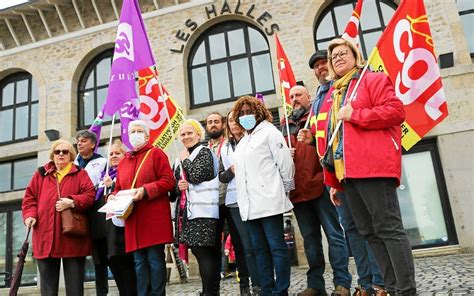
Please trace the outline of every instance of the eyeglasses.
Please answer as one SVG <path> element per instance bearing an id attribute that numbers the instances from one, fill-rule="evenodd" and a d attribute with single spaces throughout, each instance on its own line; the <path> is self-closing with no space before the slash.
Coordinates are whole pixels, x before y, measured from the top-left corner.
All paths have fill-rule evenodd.
<path id="1" fill-rule="evenodd" d="M 346 49 L 345 51 L 341 51 L 337 53 L 331 55 L 330 59 L 333 61 L 337 59 L 339 57 L 340 59 L 344 59 L 348 54 L 349 52 L 350 51 Z"/>
<path id="2" fill-rule="evenodd" d="M 62 153 L 63 155 L 67 155 L 69 154 L 69 150 L 65 149 L 57 149 L 59 150 L 55 150 L 53 151 L 55 155 L 60 155 Z"/>

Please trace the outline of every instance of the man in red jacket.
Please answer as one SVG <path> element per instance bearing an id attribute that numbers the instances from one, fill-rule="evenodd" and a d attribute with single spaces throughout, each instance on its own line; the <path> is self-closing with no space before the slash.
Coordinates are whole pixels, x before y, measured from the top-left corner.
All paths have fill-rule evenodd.
<path id="1" fill-rule="evenodd" d="M 335 289 L 331 295 L 349 295 L 349 289 L 351 285 L 351 275 L 348 270 L 348 251 L 342 227 L 340 226 L 338 212 L 330 200 L 328 191 L 323 183 L 323 171 L 321 167 L 314 147 L 297 141 L 296 136 L 299 129 L 303 128 L 309 116 L 311 106 L 310 95 L 306 88 L 302 86 L 294 86 L 290 91 L 290 97 L 294 113 L 289 117 L 291 146 L 294 152 L 293 157 L 295 165 L 295 189 L 290 192 L 290 198 L 294 206 L 294 210 L 300 230 L 304 240 L 305 252 L 309 266 L 307 274 L 307 289 L 297 295 L 307 296 L 314 295 L 326 295 L 324 278 L 325 262 L 322 246 L 321 225 L 324 229 L 329 245 L 329 259 L 333 272 L 333 280 Z M 287 142 L 286 128 L 282 127 L 283 133 Z M 282 126 L 286 123 L 282 120 Z"/>

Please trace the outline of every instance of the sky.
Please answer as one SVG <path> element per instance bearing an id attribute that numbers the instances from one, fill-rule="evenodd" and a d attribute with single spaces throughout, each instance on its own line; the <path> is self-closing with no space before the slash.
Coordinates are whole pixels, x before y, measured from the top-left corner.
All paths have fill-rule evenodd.
<path id="1" fill-rule="evenodd" d="M 11 7 L 28 2 L 28 0 L 0 0 L 0 10 L 2 10 Z"/>

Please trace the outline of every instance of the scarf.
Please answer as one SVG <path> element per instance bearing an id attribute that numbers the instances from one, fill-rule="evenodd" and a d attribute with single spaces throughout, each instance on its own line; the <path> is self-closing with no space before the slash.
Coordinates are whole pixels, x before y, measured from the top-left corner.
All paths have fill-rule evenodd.
<path id="1" fill-rule="evenodd" d="M 103 182 L 104 179 L 106 174 L 106 170 L 102 171 L 100 179 L 99 186 L 96 193 L 95 199 L 96 201 L 100 199 L 100 198 L 104 193 L 105 188 L 105 184 Z M 117 172 L 117 168 L 111 167 L 109 167 L 109 171 L 108 173 L 109 177 L 113 180 L 116 178 Z"/>
<path id="2" fill-rule="evenodd" d="M 187 215 L 187 211 L 186 207 L 187 201 L 187 190 L 183 190 L 185 191 L 181 191 L 181 197 L 179 207 L 179 213 L 177 218 L 178 226 L 178 232 L 177 239 L 179 243 L 178 246 L 178 252 L 179 256 L 184 262 L 188 263 L 188 247 L 187 245 L 180 242 L 179 241 L 179 237 L 182 230 L 183 224 L 183 215 Z M 182 171 L 181 174 L 181 179 L 183 180 L 187 180 L 186 175 L 184 171 Z"/>
<path id="3" fill-rule="evenodd" d="M 329 125 L 330 131 L 329 135 L 333 135 L 332 134 L 338 122 L 337 115 L 341 107 L 344 106 L 346 98 L 348 86 L 351 80 L 359 76 L 358 69 L 354 68 L 339 79 L 333 83 L 334 90 L 331 95 L 333 100 Z M 337 133 L 331 148 L 334 158 L 334 165 L 336 176 L 340 182 L 344 177 L 343 147 L 342 143 L 343 141 L 343 130 L 344 129 L 340 128 Z"/>

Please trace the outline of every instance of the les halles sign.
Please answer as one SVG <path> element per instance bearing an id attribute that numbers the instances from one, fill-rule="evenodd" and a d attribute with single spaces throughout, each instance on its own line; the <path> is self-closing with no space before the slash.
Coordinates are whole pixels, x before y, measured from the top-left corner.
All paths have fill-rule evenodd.
<path id="1" fill-rule="evenodd" d="M 275 23 L 271 23 L 272 16 L 269 12 L 265 11 L 260 14 L 256 13 L 256 9 L 255 4 L 251 4 L 247 9 L 242 9 L 241 4 L 239 0 L 233 8 L 227 1 L 224 1 L 221 8 L 219 10 L 214 4 L 204 7 L 204 11 L 206 14 L 208 20 L 226 14 L 243 16 L 255 21 L 260 25 L 267 35 L 271 36 L 277 31 L 279 31 L 279 26 Z M 175 53 L 182 53 L 185 45 L 192 33 L 198 28 L 199 24 L 195 21 L 191 19 L 187 19 L 184 23 L 187 29 L 178 30 L 175 36 L 178 41 L 178 46 L 169 50 Z"/>

